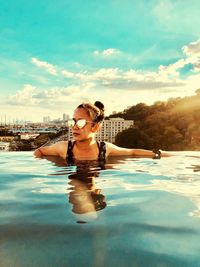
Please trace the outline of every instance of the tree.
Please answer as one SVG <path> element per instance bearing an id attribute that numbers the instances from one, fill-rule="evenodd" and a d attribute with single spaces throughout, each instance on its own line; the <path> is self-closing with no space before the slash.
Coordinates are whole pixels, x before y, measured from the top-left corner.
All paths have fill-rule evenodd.
<path id="1" fill-rule="evenodd" d="M 179 132 L 178 128 L 177 130 L 174 126 L 169 126 L 165 127 L 164 135 L 162 137 L 162 144 L 164 149 L 169 150 L 177 150 L 181 149 L 181 145 L 183 141 L 183 135 Z"/>
<path id="2" fill-rule="evenodd" d="M 136 120 L 134 121 L 139 121 L 143 120 L 148 116 L 149 108 L 146 104 L 142 103 L 140 103 L 136 105 L 127 110 L 125 114 L 124 113 L 124 118 L 127 119 Z"/>
<path id="3" fill-rule="evenodd" d="M 129 128 L 117 134 L 116 138 L 115 139 L 115 144 L 122 147 L 129 148 L 145 148 L 148 144 L 148 136 L 143 133 L 145 132 L 143 132 L 137 128 Z"/>
<path id="4" fill-rule="evenodd" d="M 122 113 L 118 113 L 125 119 L 134 119 L 136 128 L 126 130 L 116 136 L 116 144 L 126 147 L 140 147 L 150 149 L 154 147 L 168 150 L 200 149 L 200 132 L 199 128 L 200 122 L 200 109 L 199 105 L 200 101 L 200 89 L 198 89 L 195 95 L 182 98 L 172 98 L 165 102 L 158 101 L 153 104 L 154 105 L 148 106 L 142 102 L 126 110 Z"/>

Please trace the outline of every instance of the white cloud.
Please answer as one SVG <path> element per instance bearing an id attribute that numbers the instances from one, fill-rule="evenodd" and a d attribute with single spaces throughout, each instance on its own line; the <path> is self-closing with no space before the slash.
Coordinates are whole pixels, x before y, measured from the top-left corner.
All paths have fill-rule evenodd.
<path id="1" fill-rule="evenodd" d="M 163 76 L 170 76 L 168 75 L 175 76 L 179 76 L 179 74 L 178 70 L 184 67 L 187 63 L 184 59 L 181 59 L 176 62 L 167 66 L 160 65 L 159 68 L 159 74 Z"/>
<path id="2" fill-rule="evenodd" d="M 130 71 L 124 71 L 117 69 L 119 68 L 112 69 L 114 68 L 111 68 L 107 69 L 101 69 L 97 71 L 90 75 L 91 79 L 106 87 L 113 88 L 117 88 L 123 90 L 127 89 L 131 90 L 136 89 L 161 88 L 166 87 L 179 86 L 183 84 L 183 81 L 177 79 L 171 79 L 170 75 L 172 71 L 168 70 L 166 71 L 162 70 L 163 74 L 161 75 L 160 71 L 156 72 L 151 72 L 137 71 L 133 69 L 128 70 Z"/>
<path id="3" fill-rule="evenodd" d="M 118 68 L 102 68 L 100 69 L 92 74 L 91 77 L 94 80 L 114 80 L 119 78 L 120 77 L 119 70 Z"/>
<path id="4" fill-rule="evenodd" d="M 184 46 L 183 46 L 182 50 L 185 55 L 189 57 L 195 57 L 200 58 L 200 40 L 196 40 L 198 41 L 192 42 L 188 45 Z"/>
<path id="5" fill-rule="evenodd" d="M 180 86 L 184 82 L 177 78 L 180 74 L 176 71 L 185 65 L 184 60 L 179 60 L 173 64 L 166 66 L 160 66 L 157 72 L 138 71 L 131 68 L 129 71 L 124 71 L 117 68 L 102 68 L 98 70 L 91 72 L 86 71 L 78 73 L 66 72 L 66 76 L 73 79 L 81 84 L 89 84 L 93 87 L 101 85 L 106 87 L 122 89 L 122 90 L 127 89 L 137 89 L 160 88 L 170 86 Z M 65 71 L 63 71 L 62 74 L 65 75 Z"/>
<path id="6" fill-rule="evenodd" d="M 190 91 L 190 95 L 194 92 L 200 87 L 200 75 L 196 73 L 195 74 L 188 76 L 185 81 L 185 91 L 186 89 L 189 93 Z"/>
<path id="7" fill-rule="evenodd" d="M 81 83 L 83 84 L 77 86 L 73 85 L 65 87 L 56 87 L 50 88 L 43 90 L 37 88 L 31 85 L 24 85 L 24 87 L 15 94 L 11 95 L 9 95 L 7 100 L 7 104 L 11 106 L 18 106 L 41 107 L 45 108 L 46 107 L 60 108 L 60 106 L 65 105 L 68 103 L 79 101 L 88 97 L 88 96 L 91 92 L 94 85 L 93 83 Z"/>
<path id="8" fill-rule="evenodd" d="M 118 68 L 102 68 L 100 69 L 92 72 L 84 71 L 78 73 L 66 71 L 65 70 L 63 71 L 62 72 L 63 75 L 70 78 L 74 78 L 75 80 L 79 80 L 82 82 L 90 83 L 99 81 L 114 80 L 120 77 Z"/>
<path id="9" fill-rule="evenodd" d="M 192 64 L 194 72 L 199 72 L 200 70 L 200 40 L 196 40 L 198 41 L 192 42 L 190 44 L 183 47 L 182 50 L 186 57 L 186 60 L 187 64 Z"/>
<path id="10" fill-rule="evenodd" d="M 34 105 L 38 102 L 34 97 L 37 93 L 37 88 L 31 85 L 27 84 L 25 85 L 24 85 L 23 89 L 18 91 L 17 93 L 13 95 L 9 95 L 8 100 L 7 102 L 12 105 L 26 105 L 24 106 L 30 105 Z"/>
<path id="11" fill-rule="evenodd" d="M 76 75 L 72 72 L 65 70 L 63 70 L 62 73 L 65 77 L 70 78 L 76 77 L 74 76 Z"/>
<path id="12" fill-rule="evenodd" d="M 47 62 L 39 60 L 39 59 L 33 57 L 31 60 L 31 62 L 37 66 L 37 67 L 45 69 L 46 71 L 53 75 L 57 75 L 57 72 L 55 66 L 54 66 L 51 64 Z"/>
<path id="13" fill-rule="evenodd" d="M 180 71 L 185 66 L 189 64 L 193 65 L 193 71 L 195 72 L 199 72 L 200 70 L 200 40 L 198 40 L 182 47 L 182 50 L 184 54 L 185 58 L 183 59 L 181 59 L 167 66 L 160 65 L 158 74 L 162 76 L 160 77 L 169 77 L 173 78 L 174 77 L 178 77 L 180 74 L 179 70 Z"/>
<path id="14" fill-rule="evenodd" d="M 121 52 L 119 50 L 112 48 L 108 48 L 108 49 L 101 51 L 97 50 L 93 52 L 95 56 L 96 54 L 98 57 L 98 55 L 107 57 L 119 54 Z"/>
<path id="15" fill-rule="evenodd" d="M 80 71 L 80 69 L 76 69 L 76 71 L 62 70 L 55 80 L 56 84 L 62 81 L 62 85 L 47 88 L 47 83 L 43 84 L 44 88 L 37 88 L 31 84 L 26 85 L 20 90 L 7 98 L 8 109 L 12 109 L 17 105 L 16 113 L 24 107 L 31 111 L 30 117 L 34 115 L 34 110 L 45 110 L 52 118 L 58 116 L 59 112 L 72 112 L 75 107 L 83 101 L 89 100 L 92 102 L 99 100 L 103 102 L 107 108 L 108 114 L 115 110 L 123 110 L 126 106 L 135 104 L 139 102 L 144 102 L 150 104 L 158 100 L 165 100 L 170 97 L 174 97 L 191 95 L 199 88 L 200 80 L 200 75 L 196 72 L 200 72 L 200 40 L 186 45 L 182 48 L 183 54 L 182 58 L 166 66 L 160 65 L 157 70 L 151 71 L 144 71 L 135 69 L 125 70 L 117 68 L 104 68 Z M 188 75 L 181 76 L 181 70 L 189 63 L 193 67 L 193 71 L 188 72 Z M 47 65 L 33 57 L 34 64 L 46 69 Z M 64 79 L 65 76 L 71 80 Z M 37 111 L 37 118 L 39 113 Z"/>
<path id="16" fill-rule="evenodd" d="M 92 71 L 85 71 L 74 73 L 66 72 L 66 76 L 73 78 L 80 82 L 92 82 L 99 86 L 125 90 L 126 89 L 132 90 L 139 89 L 149 89 L 153 88 L 156 89 L 166 88 L 181 87 L 185 85 L 185 79 L 181 78 L 180 74 L 182 69 L 188 64 L 192 64 L 194 73 L 200 71 L 200 41 L 196 41 L 182 48 L 184 54 L 182 58 L 166 66 L 162 65 L 158 67 L 157 71 L 143 71 L 139 70 L 131 69 L 127 71 L 117 68 L 102 68 L 98 70 Z M 112 54 L 114 49 L 108 49 L 101 52 L 99 51 L 95 51 L 95 55 Z"/>
<path id="17" fill-rule="evenodd" d="M 194 72 L 200 72 L 200 61 L 194 65 Z"/>
<path id="18" fill-rule="evenodd" d="M 80 83 L 87 82 L 91 82 L 97 86 L 106 87 L 124 90 L 127 89 L 131 90 L 142 89 L 156 89 L 168 88 L 170 91 L 172 87 L 176 87 L 176 88 L 185 86 L 186 81 L 180 75 L 181 71 L 186 65 L 191 64 L 193 65 L 193 71 L 196 72 L 200 71 L 200 40 L 187 45 L 182 48 L 184 54 L 182 58 L 166 66 L 162 65 L 158 67 L 157 71 L 144 71 L 132 69 L 125 71 L 121 69 L 117 68 L 102 68 L 98 70 L 92 71 L 72 72 L 67 71 L 63 71 L 63 75 L 71 78 Z M 97 51 L 93 52 L 97 55 L 108 55 L 113 53 L 114 49 L 113 48 L 102 51 L 103 52 Z M 160 2 L 164 6 L 168 1 Z"/>

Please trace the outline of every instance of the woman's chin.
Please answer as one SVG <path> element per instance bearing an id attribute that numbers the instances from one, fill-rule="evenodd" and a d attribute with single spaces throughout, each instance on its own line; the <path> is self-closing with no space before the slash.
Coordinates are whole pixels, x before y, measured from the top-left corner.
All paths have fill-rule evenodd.
<path id="1" fill-rule="evenodd" d="M 82 139 L 80 135 L 73 135 L 73 139 L 76 141 L 81 141 Z"/>
<path id="2" fill-rule="evenodd" d="M 84 142 L 89 140 L 89 138 L 84 138 L 83 136 L 73 135 L 73 140 L 75 141 Z"/>

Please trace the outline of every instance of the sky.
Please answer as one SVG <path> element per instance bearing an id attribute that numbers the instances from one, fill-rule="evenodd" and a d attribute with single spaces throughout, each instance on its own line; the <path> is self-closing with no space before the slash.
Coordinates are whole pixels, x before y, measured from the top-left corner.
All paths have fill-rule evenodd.
<path id="1" fill-rule="evenodd" d="M 121 111 L 132 105 L 140 103 L 152 104 L 156 101 L 164 101 L 172 97 L 182 97 L 192 95 L 200 88 L 200 19 L 199 14 L 200 4 L 198 0 L 105 0 L 73 0 L 44 0 L 40 1 L 28 0 L 0 0 L 0 121 L 30 120 L 37 122 L 42 121 L 44 116 L 50 116 L 52 120 L 61 117 L 63 113 L 68 113 L 71 117 L 76 106 L 83 102 L 100 100 L 104 103 L 107 116 L 114 111 Z"/>

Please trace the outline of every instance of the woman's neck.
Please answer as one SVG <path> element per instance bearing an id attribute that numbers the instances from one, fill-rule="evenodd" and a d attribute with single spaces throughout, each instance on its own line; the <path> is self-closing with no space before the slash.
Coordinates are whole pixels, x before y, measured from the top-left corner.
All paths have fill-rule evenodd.
<path id="1" fill-rule="evenodd" d="M 76 141 L 75 143 L 76 147 L 80 150 L 90 150 L 92 145 L 96 143 L 96 140 L 94 138 L 90 138 L 85 140 L 80 141 Z"/>
<path id="2" fill-rule="evenodd" d="M 98 149 L 97 142 L 96 143 L 95 139 L 86 139 L 88 140 L 76 141 L 75 143 L 73 151 L 74 157 L 78 160 L 97 160 L 99 152 L 99 147 Z"/>

